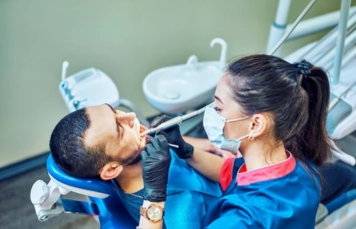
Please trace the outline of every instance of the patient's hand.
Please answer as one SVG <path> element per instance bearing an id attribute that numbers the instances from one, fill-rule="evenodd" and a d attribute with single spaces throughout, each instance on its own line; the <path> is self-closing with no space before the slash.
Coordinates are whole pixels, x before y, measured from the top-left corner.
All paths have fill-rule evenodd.
<path id="1" fill-rule="evenodd" d="M 183 139 L 188 143 L 192 145 L 194 146 L 192 147 L 198 148 L 205 151 L 218 155 L 224 158 L 240 157 L 242 156 L 239 151 L 236 155 L 235 155 L 228 151 L 217 148 L 207 139 L 201 138 L 197 138 L 185 136 L 183 136 Z"/>

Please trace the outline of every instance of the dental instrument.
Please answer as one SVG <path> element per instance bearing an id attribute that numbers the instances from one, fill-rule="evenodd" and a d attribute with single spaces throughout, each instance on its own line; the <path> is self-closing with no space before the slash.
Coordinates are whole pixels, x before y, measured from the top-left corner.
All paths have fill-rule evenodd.
<path id="1" fill-rule="evenodd" d="M 175 144 L 168 143 L 169 146 L 175 148 L 179 148 L 179 146 Z"/>
<path id="2" fill-rule="evenodd" d="M 185 121 L 197 116 L 205 111 L 205 105 L 204 107 L 196 111 L 186 114 L 182 116 L 178 116 L 167 121 L 163 123 L 162 123 L 156 127 L 148 129 L 141 134 L 153 134 L 158 131 L 167 129 L 176 125 L 180 125 L 181 124 Z"/>

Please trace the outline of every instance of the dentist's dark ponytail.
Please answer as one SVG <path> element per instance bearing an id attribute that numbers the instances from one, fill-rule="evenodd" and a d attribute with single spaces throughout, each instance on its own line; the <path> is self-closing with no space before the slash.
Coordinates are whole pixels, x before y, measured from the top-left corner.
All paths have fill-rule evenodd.
<path id="1" fill-rule="evenodd" d="M 300 84 L 308 96 L 308 120 L 305 126 L 297 136 L 286 142 L 286 148 L 290 148 L 291 151 L 299 149 L 302 152 L 316 165 L 320 165 L 324 163 L 327 156 L 331 155 L 332 144 L 326 130 L 326 122 L 330 91 L 329 81 L 326 72 L 320 68 L 311 66 L 309 68 L 309 74 L 300 74 L 302 79 Z"/>

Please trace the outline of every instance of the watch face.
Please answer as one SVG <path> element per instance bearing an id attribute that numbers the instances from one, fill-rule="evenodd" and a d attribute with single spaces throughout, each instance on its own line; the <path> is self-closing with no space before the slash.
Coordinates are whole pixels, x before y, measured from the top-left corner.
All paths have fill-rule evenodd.
<path id="1" fill-rule="evenodd" d="M 162 212 L 160 208 L 156 206 L 150 206 L 147 210 L 147 216 L 152 220 L 160 220 L 162 217 Z"/>

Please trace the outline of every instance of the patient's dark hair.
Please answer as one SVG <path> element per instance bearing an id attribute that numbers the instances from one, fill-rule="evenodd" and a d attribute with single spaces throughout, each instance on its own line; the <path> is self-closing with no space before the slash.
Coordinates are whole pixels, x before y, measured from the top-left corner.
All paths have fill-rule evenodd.
<path id="1" fill-rule="evenodd" d="M 71 176 L 82 178 L 92 178 L 99 177 L 99 171 L 111 158 L 105 154 L 105 146 L 100 144 L 94 147 L 89 147 L 85 146 L 83 140 L 85 135 L 85 131 L 89 128 L 90 124 L 85 108 L 73 112 L 67 115 L 62 119 L 59 122 L 55 127 L 50 138 L 50 149 L 53 157 L 58 167 Z"/>
<path id="2" fill-rule="evenodd" d="M 330 90 L 329 82 L 326 72 L 319 68 L 313 66 L 307 62 L 306 72 L 301 71 L 301 67 L 287 62 L 280 58 L 267 55 L 251 55 L 238 60 L 231 64 L 228 68 L 228 76 L 227 80 L 232 96 L 242 108 L 242 112 L 247 116 L 255 113 L 264 112 L 268 112 L 273 120 L 274 126 L 273 135 L 276 141 L 282 141 L 287 149 L 298 159 L 304 162 L 309 166 L 308 159 L 318 166 L 324 163 L 331 155 L 332 144 L 326 130 L 326 121 Z"/>

